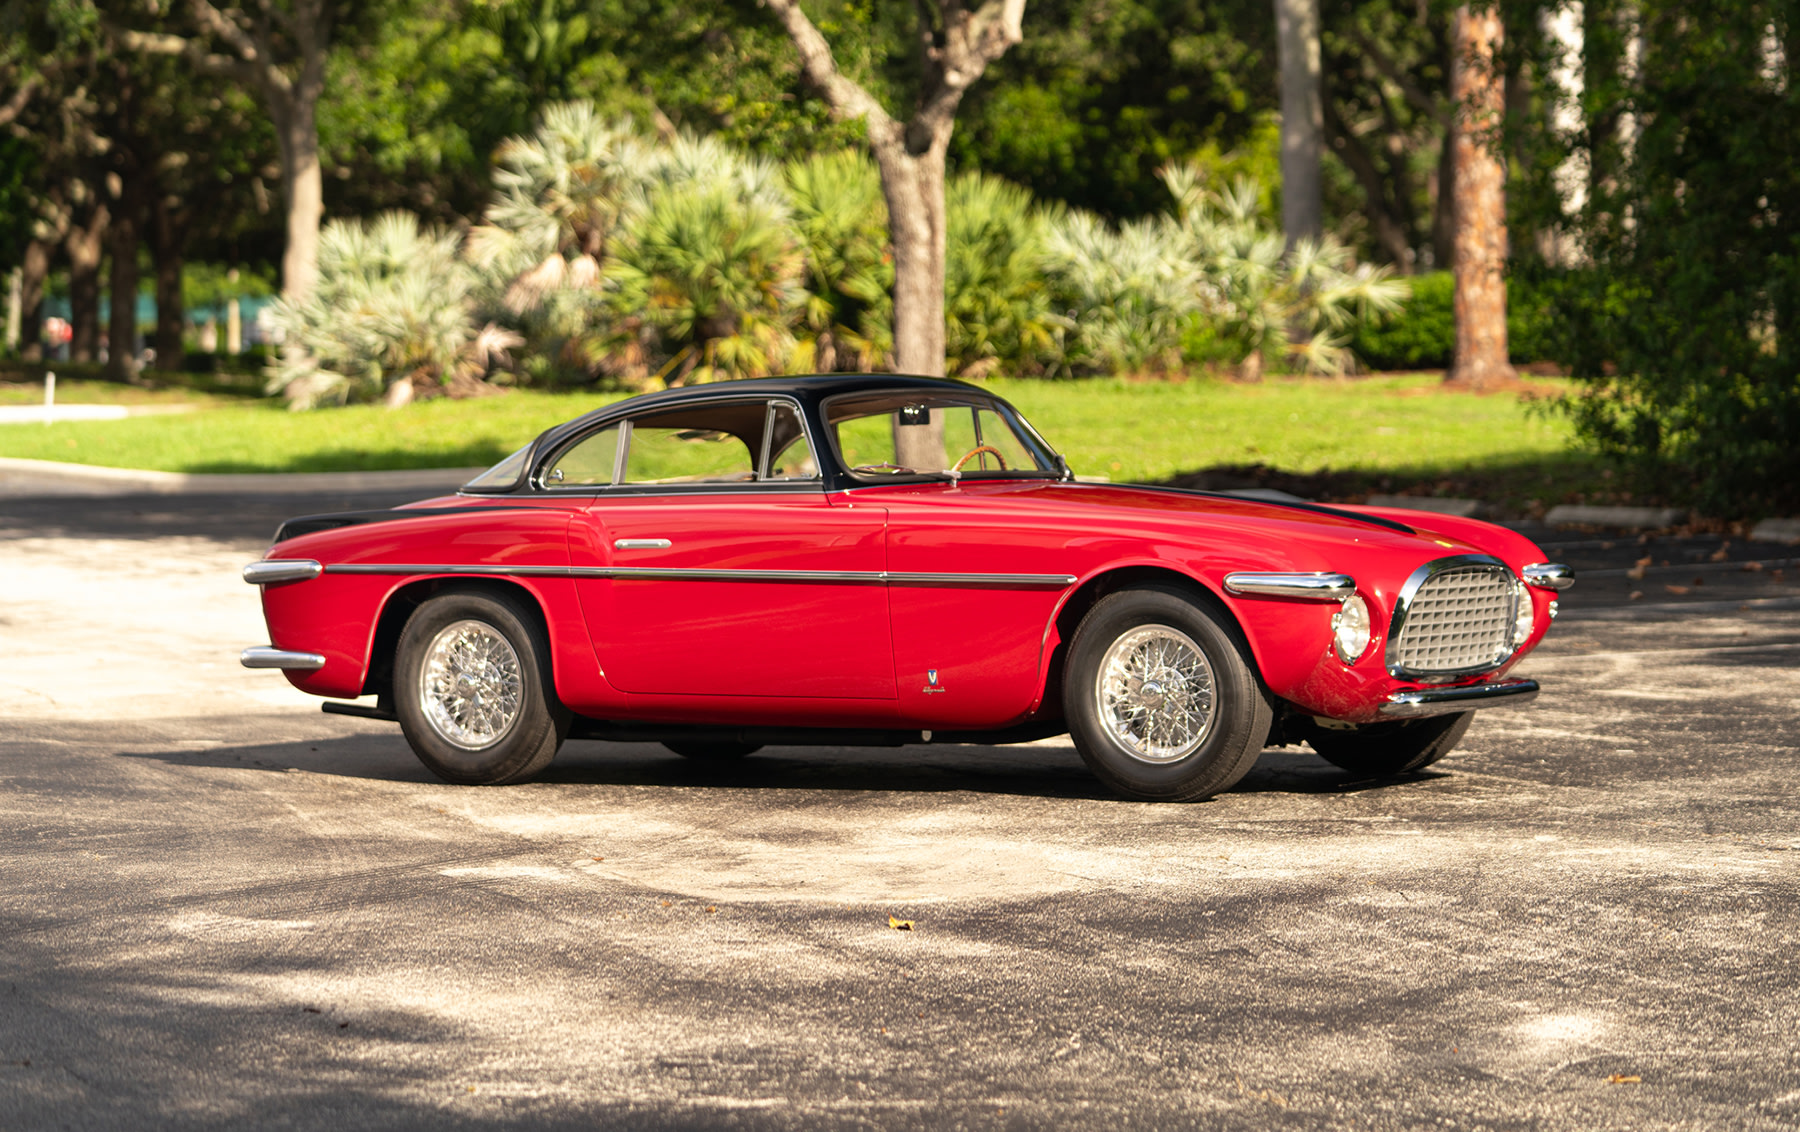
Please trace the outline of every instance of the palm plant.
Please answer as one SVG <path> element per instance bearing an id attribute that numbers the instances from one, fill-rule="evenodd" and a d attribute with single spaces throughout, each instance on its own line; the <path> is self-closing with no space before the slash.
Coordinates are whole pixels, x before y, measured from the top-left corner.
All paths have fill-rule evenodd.
<path id="1" fill-rule="evenodd" d="M 1355 321 L 1399 310 L 1410 290 L 1384 266 L 1353 264 L 1349 250 L 1328 236 L 1320 241 L 1301 240 L 1285 255 L 1283 236 L 1259 214 L 1260 186 L 1242 177 L 1225 193 L 1210 189 L 1197 165 L 1166 167 L 1162 178 L 1177 201 L 1177 211 L 1168 228 L 1172 244 L 1200 273 L 1199 301 L 1223 339 L 1234 343 L 1248 370 L 1259 371 L 1264 357 L 1282 358 L 1308 372 L 1339 374 L 1355 361 L 1346 347 L 1347 331 Z"/>
<path id="2" fill-rule="evenodd" d="M 1075 321 L 1076 332 L 1070 336 L 1070 363 L 1083 369 L 1107 373 L 1136 372 L 1174 364 L 1184 324 L 1200 307 L 1202 277 L 1198 266 L 1170 245 L 1167 218 L 1146 218 L 1114 229 L 1093 214 L 1073 209 L 1052 223 L 1048 239 L 1051 273 Z"/>
<path id="3" fill-rule="evenodd" d="M 367 223 L 355 220 L 330 222 L 321 233 L 318 285 L 309 297 L 297 302 L 282 298 L 271 308 L 285 345 L 271 377 L 269 392 L 284 394 L 293 409 L 387 396 L 392 404 L 442 388 L 471 393 L 480 374 L 520 340 L 491 324 L 477 333 L 471 319 L 476 276 L 460 257 L 456 235 L 420 227 L 416 216 L 390 211 Z"/>
<path id="4" fill-rule="evenodd" d="M 536 352 L 556 357 L 567 367 L 581 369 L 630 338 L 629 327 L 621 327 L 606 299 L 610 285 L 605 268 L 624 222 L 639 200 L 654 151 L 628 119 L 604 120 L 589 101 L 551 105 L 531 136 L 510 139 L 499 149 L 495 200 L 470 238 L 470 259 L 489 282 L 488 305 L 527 334 Z"/>
<path id="5" fill-rule="evenodd" d="M 951 181 L 946 193 L 946 352 L 949 371 L 966 376 L 981 376 L 1007 363 L 1027 372 L 1053 369 L 1061 361 L 1069 320 L 1057 312 L 1044 278 L 1049 259 L 1046 234 L 1051 221 L 1035 207 L 1028 190 L 999 179 L 978 174 L 964 174 Z"/>
<path id="6" fill-rule="evenodd" d="M 658 333 L 667 360 L 656 375 L 672 386 L 766 374 L 789 364 L 795 343 L 789 326 L 798 300 L 802 255 L 790 226 L 778 170 L 772 163 L 741 155 L 714 140 L 682 137 L 653 160 L 617 247 L 617 259 L 608 276 L 619 288 L 614 300 L 618 310 L 641 312 L 645 323 Z"/>
<path id="7" fill-rule="evenodd" d="M 877 171 L 865 155 L 844 150 L 790 163 L 783 169 L 791 203 L 791 223 L 806 257 L 800 318 L 810 337 L 811 358 L 797 358 L 799 367 L 828 373 L 843 368 L 870 371 L 892 350 L 891 324 L 893 268 L 887 240 L 887 215 Z"/>

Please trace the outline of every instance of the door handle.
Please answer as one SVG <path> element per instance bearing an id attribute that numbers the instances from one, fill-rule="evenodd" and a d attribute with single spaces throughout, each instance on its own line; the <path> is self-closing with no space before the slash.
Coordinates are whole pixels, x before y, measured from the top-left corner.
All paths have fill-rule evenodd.
<path id="1" fill-rule="evenodd" d="M 669 548 L 672 544 L 670 540 L 665 538 L 621 538 L 614 541 L 614 547 L 621 550 L 640 549 L 662 549 Z"/>

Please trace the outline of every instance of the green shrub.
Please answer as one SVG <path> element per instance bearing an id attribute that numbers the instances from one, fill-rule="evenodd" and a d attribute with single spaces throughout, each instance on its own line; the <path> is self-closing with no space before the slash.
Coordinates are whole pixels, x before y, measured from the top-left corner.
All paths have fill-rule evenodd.
<path id="1" fill-rule="evenodd" d="M 1351 337 L 1350 347 L 1365 368 L 1375 370 L 1410 370 L 1448 367 L 1454 355 L 1455 337 L 1453 275 L 1448 272 L 1435 272 L 1411 278 L 1412 292 L 1401 311 L 1362 322 Z"/>
<path id="2" fill-rule="evenodd" d="M 1351 339 L 1351 348 L 1365 367 L 1372 370 L 1448 369 L 1453 362 L 1455 346 L 1454 274 L 1446 270 L 1412 277 L 1412 296 L 1402 311 L 1362 322 Z M 1550 276 L 1536 274 L 1508 278 L 1508 353 L 1515 364 L 1561 359 L 1564 349 L 1558 325 L 1560 308 L 1571 300 L 1570 291 L 1573 284 L 1566 274 Z"/>

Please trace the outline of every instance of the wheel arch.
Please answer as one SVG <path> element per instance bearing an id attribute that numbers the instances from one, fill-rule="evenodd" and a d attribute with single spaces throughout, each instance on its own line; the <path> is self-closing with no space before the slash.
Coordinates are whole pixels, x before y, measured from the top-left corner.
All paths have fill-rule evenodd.
<path id="1" fill-rule="evenodd" d="M 377 617 L 372 635 L 362 694 L 375 694 L 382 703 L 391 701 L 393 694 L 393 664 L 404 627 L 415 611 L 429 599 L 442 593 L 482 593 L 513 599 L 534 619 L 535 628 L 549 641 L 548 622 L 542 598 L 529 587 L 509 579 L 450 575 L 412 580 L 396 588 L 387 596 Z M 551 667 L 549 686 L 554 689 L 555 661 L 552 648 L 544 659 Z"/>
<path id="2" fill-rule="evenodd" d="M 1135 564 L 1111 568 L 1086 579 L 1067 596 L 1055 613 L 1047 637 L 1055 642 L 1042 667 L 1038 712 L 1049 710 L 1061 711 L 1060 691 L 1068 647 L 1080 623 L 1100 600 L 1122 590 L 1147 586 L 1160 586 L 1181 591 L 1218 618 L 1244 645 L 1252 672 L 1267 691 L 1256 650 L 1243 624 L 1228 604 L 1206 584 L 1192 575 L 1167 565 Z"/>

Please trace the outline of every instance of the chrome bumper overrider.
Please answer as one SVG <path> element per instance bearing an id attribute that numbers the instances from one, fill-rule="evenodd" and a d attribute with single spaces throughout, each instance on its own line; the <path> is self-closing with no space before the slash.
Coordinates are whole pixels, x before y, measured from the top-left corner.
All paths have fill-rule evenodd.
<path id="1" fill-rule="evenodd" d="M 242 575 L 245 582 L 255 585 L 266 585 L 309 580 L 318 577 L 323 571 L 323 565 L 316 560 L 302 559 L 265 559 L 243 566 Z"/>
<path id="2" fill-rule="evenodd" d="M 239 659 L 244 667 L 255 669 L 274 669 L 304 671 L 315 671 L 325 665 L 326 657 L 317 653 L 277 649 L 266 645 L 244 649 Z"/>
<path id="3" fill-rule="evenodd" d="M 1512 679 L 1493 683 L 1454 687 L 1422 689 L 1392 693 L 1380 710 L 1380 715 L 1387 719 L 1410 718 L 1455 713 L 1481 708 L 1522 705 L 1534 699 L 1540 690 L 1537 682 L 1529 679 Z"/>

